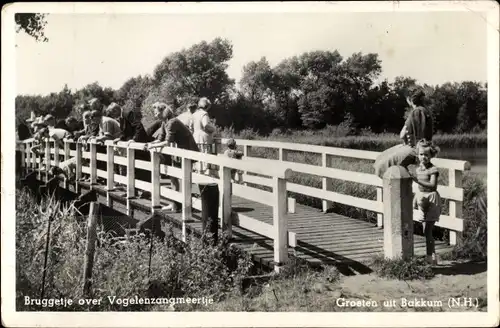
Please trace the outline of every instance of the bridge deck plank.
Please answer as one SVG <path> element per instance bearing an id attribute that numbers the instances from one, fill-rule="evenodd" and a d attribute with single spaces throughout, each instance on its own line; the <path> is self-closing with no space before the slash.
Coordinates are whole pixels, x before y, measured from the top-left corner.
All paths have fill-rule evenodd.
<path id="1" fill-rule="evenodd" d="M 319 210 L 302 204 L 296 204 L 296 213 L 289 215 L 289 230 L 297 234 L 298 244 L 295 249 L 289 248 L 290 253 L 315 265 L 324 264 L 345 266 L 351 270 L 362 272 L 367 269 L 367 264 L 375 255 L 383 253 L 383 230 L 377 228 L 375 224 L 333 213 L 323 213 Z M 272 266 L 273 256 L 273 241 L 269 238 L 233 225 L 233 242 L 236 246 L 250 254 L 255 261 L 265 266 Z M 272 224 L 272 208 L 233 195 L 232 202 L 233 211 L 241 213 L 263 222 Z M 129 201 L 140 211 L 134 211 L 134 216 L 145 218 L 149 215 L 150 201 L 145 199 L 133 199 Z M 126 213 L 126 199 L 120 196 L 124 191 L 115 191 L 110 193 L 116 209 Z M 183 214 L 163 211 L 159 211 L 174 224 L 174 230 L 178 235 Z M 196 233 L 201 233 L 201 219 L 199 211 L 193 210 L 193 219 L 188 222 L 188 230 L 192 230 Z M 425 240 L 423 236 L 414 235 L 415 247 L 415 255 L 425 255 Z M 436 240 L 436 250 L 439 254 L 452 248 L 441 241 Z M 101 195 L 100 201 L 106 203 L 105 186 L 93 186 Z M 89 189 L 89 185 L 85 183 L 80 183 L 84 189 Z"/>

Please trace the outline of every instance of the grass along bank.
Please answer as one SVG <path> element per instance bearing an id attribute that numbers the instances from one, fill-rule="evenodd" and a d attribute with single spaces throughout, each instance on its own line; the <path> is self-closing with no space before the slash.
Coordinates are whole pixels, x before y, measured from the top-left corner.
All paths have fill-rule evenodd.
<path id="1" fill-rule="evenodd" d="M 433 272 L 432 277 L 423 276 L 407 280 L 383 277 L 377 271 L 367 275 L 341 276 L 334 267 L 327 267 L 320 271 L 314 271 L 307 269 L 303 269 L 290 275 L 277 276 L 264 284 L 253 286 L 243 295 L 231 295 L 222 302 L 211 305 L 205 310 L 222 311 L 269 311 L 304 312 L 308 311 L 319 312 L 437 312 L 454 311 L 458 312 L 471 311 L 487 311 L 487 294 L 486 263 L 449 262 L 444 263 L 440 268 L 421 267 L 419 273 L 426 270 Z M 449 298 L 459 296 L 478 298 L 478 308 L 472 307 L 449 308 L 447 303 Z"/>
<path id="2" fill-rule="evenodd" d="M 16 205 L 16 265 L 17 311 L 242 311 L 465 311 L 486 311 L 486 263 L 449 262 L 439 268 L 431 268 L 418 257 L 408 263 L 392 262 L 379 259 L 373 259 L 374 272 L 366 275 L 342 276 L 333 265 L 314 270 L 293 257 L 289 266 L 281 274 L 264 274 L 252 266 L 249 258 L 223 242 L 216 247 L 204 246 L 194 239 L 183 245 L 169 234 L 164 243 L 155 240 L 152 254 L 151 274 L 148 278 L 150 244 L 147 239 L 140 236 L 118 243 L 102 233 L 98 234 L 99 243 L 97 248 L 93 273 L 92 298 L 102 299 L 101 305 L 43 308 L 39 306 L 24 306 L 25 297 L 38 298 L 40 294 L 47 218 L 43 213 L 53 213 L 45 292 L 45 298 L 67 298 L 76 299 L 82 297 L 82 280 L 86 233 L 85 222 L 79 222 L 70 208 L 56 210 L 58 204 L 52 200 L 45 200 L 38 206 L 33 206 L 34 201 L 27 193 L 19 192 Z M 109 298 L 134 298 L 136 294 L 140 298 L 204 297 L 213 301 L 208 304 L 144 305 L 111 303 Z M 445 305 L 448 297 L 478 297 L 479 308 L 450 309 Z M 371 302 L 371 306 L 357 306 L 352 303 L 344 304 L 342 298 L 358 304 Z M 395 300 L 394 306 L 383 305 L 386 300 Z M 265 279 L 250 280 L 245 278 L 257 276 Z M 411 307 L 405 306 L 404 300 L 413 302 Z M 435 301 L 430 305 L 420 300 Z"/>
<path id="3" fill-rule="evenodd" d="M 120 304 L 110 302 L 108 297 L 125 298 L 137 296 L 141 298 L 151 298 L 204 297 L 219 303 L 229 291 L 238 290 L 243 278 L 251 274 L 252 263 L 249 257 L 230 245 L 223 237 L 217 247 L 206 246 L 196 239 L 189 239 L 187 243 L 179 242 L 171 232 L 163 243 L 156 239 L 151 255 L 151 268 L 149 262 L 151 245 L 148 238 L 137 236 L 119 242 L 100 231 L 96 248 L 91 290 L 91 298 L 102 299 L 101 305 L 73 305 L 68 307 L 46 308 L 25 305 L 25 297 L 40 298 L 42 285 L 48 218 L 52 216 L 44 298 L 54 299 L 65 298 L 74 299 L 83 298 L 83 286 L 82 282 L 85 250 L 86 246 L 86 222 L 78 219 L 71 207 L 61 209 L 55 200 L 45 199 L 37 207 L 33 198 L 25 192 L 19 192 L 17 196 L 16 209 L 16 311 L 146 311 L 152 309 L 154 305 L 136 304 L 125 307 Z M 190 311 L 200 310 L 203 304 L 181 304 L 174 307 L 167 304 L 155 307 L 163 311 L 171 310 Z"/>
<path id="4" fill-rule="evenodd" d="M 351 128 L 342 126 L 329 126 L 320 130 L 294 130 L 276 129 L 268 135 L 259 135 L 256 131 L 249 129 L 243 130 L 237 133 L 230 129 L 219 129 L 216 134 L 221 137 L 231 137 L 245 139 L 281 141 L 335 147 L 357 149 L 375 151 L 382 151 L 402 142 L 398 135 L 390 133 L 376 134 L 366 130 L 355 131 Z M 435 134 L 433 141 L 441 148 L 487 148 L 487 132 L 481 132 L 479 133 L 455 134 Z"/>

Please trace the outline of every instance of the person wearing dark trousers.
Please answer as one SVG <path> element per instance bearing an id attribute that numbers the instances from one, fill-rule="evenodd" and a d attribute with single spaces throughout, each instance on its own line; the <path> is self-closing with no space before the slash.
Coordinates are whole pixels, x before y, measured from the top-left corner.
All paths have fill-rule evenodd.
<path id="1" fill-rule="evenodd" d="M 116 103 L 111 103 L 106 110 L 107 115 L 119 122 L 121 131 L 121 136 L 113 140 L 114 143 L 121 141 L 145 143 L 150 141 L 141 120 L 141 114 L 131 109 L 125 110 Z M 147 182 L 151 182 L 151 171 L 135 168 L 135 178 Z M 149 151 L 135 150 L 135 159 L 149 162 L 151 158 Z M 151 195 L 150 191 L 142 191 L 140 198 L 150 199 Z M 124 167 L 119 166 L 123 171 Z M 120 173 L 124 176 L 124 171 Z"/>
<path id="2" fill-rule="evenodd" d="M 199 151 L 198 145 L 196 143 L 190 130 L 181 121 L 174 117 L 174 113 L 171 107 L 164 103 L 159 103 L 159 102 L 152 105 L 157 118 L 163 121 L 162 127 L 160 128 L 157 139 L 154 141 L 145 145 L 145 150 L 151 150 L 169 145 L 172 143 L 176 144 L 177 148 L 180 148 L 193 151 Z M 174 177 L 170 177 L 173 188 L 176 192 L 180 190 L 179 180 Z M 169 165 L 173 164 L 174 166 L 181 167 L 180 163 L 172 159 L 171 156 L 165 156 L 166 164 Z M 171 207 L 172 211 L 177 212 L 181 212 L 180 204 L 174 202 Z M 169 207 L 163 209 L 170 209 Z"/>

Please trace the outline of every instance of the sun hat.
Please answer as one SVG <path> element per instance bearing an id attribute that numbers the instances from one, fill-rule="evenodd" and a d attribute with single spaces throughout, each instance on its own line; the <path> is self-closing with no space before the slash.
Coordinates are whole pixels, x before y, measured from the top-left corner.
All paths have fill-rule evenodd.
<path id="1" fill-rule="evenodd" d="M 35 121 L 36 117 L 35 113 L 32 111 L 31 110 L 30 118 L 26 119 L 27 124 L 28 123 L 31 123 Z"/>

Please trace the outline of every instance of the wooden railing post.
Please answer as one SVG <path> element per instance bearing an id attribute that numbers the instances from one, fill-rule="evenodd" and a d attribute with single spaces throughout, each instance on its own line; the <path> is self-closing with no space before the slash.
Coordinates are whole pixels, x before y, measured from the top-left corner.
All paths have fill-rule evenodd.
<path id="1" fill-rule="evenodd" d="M 97 183 L 97 144 L 93 141 L 90 145 L 90 171 L 91 185 L 93 185 Z"/>
<path id="2" fill-rule="evenodd" d="M 248 145 L 244 145 L 243 148 L 243 155 L 246 159 L 247 158 L 249 157 L 249 153 L 251 148 L 252 147 Z M 242 173 L 245 177 L 248 173 L 247 171 L 243 171 Z M 249 184 L 246 181 L 246 180 L 243 181 L 244 185 L 246 186 Z"/>
<path id="3" fill-rule="evenodd" d="M 32 142 L 27 142 L 29 143 L 23 144 L 25 145 L 26 157 L 26 170 L 30 169 L 32 164 L 31 159 L 32 155 L 31 152 Z"/>
<path id="4" fill-rule="evenodd" d="M 79 182 L 82 178 L 82 144 L 78 142 L 77 141 L 76 148 L 76 159 L 75 178 L 75 190 L 78 194 L 80 190 L 80 186 Z"/>
<path id="5" fill-rule="evenodd" d="M 383 202 L 383 188 L 377 186 L 376 191 L 377 202 Z M 382 226 L 383 228 L 383 217 L 384 217 L 382 213 L 377 213 L 377 227 L 381 228 Z"/>
<path id="6" fill-rule="evenodd" d="M 31 160 L 32 162 L 31 167 L 33 170 L 37 169 L 37 155 L 32 153 L 29 155 L 31 156 Z M 34 146 L 34 142 L 32 142 L 31 145 L 32 148 Z M 31 153 L 31 149 L 30 147 L 30 151 Z"/>
<path id="7" fill-rule="evenodd" d="M 84 297 L 90 297 L 90 294 L 92 282 L 92 272 L 94 261 L 95 250 L 95 246 L 97 235 L 97 218 L 99 210 L 99 204 L 96 202 L 91 202 L 90 204 L 89 215 L 87 225 L 87 237 L 85 257 L 84 266 L 84 277 L 83 293 Z"/>
<path id="8" fill-rule="evenodd" d="M 151 163 L 152 167 L 151 172 L 151 198 L 152 214 L 157 209 L 161 208 L 160 199 L 160 178 L 161 180 L 160 171 L 160 153 L 155 151 L 151 151 Z"/>
<path id="9" fill-rule="evenodd" d="M 404 167 L 398 166 L 391 166 L 385 173 L 383 177 L 384 216 L 384 257 L 391 259 L 401 258 L 407 259 L 413 256 L 414 252 L 413 229 L 413 218 L 412 199 L 413 195 L 412 186 L 412 180 L 408 172 Z"/>
<path id="10" fill-rule="evenodd" d="M 64 140 L 64 161 L 66 161 L 70 159 L 70 144 L 68 140 Z"/>
<path id="11" fill-rule="evenodd" d="M 326 191 L 332 191 L 333 189 L 333 183 L 332 179 L 327 177 L 323 177 L 322 180 L 322 189 Z M 332 156 L 325 153 L 322 153 L 322 166 L 326 168 L 328 167 L 332 167 Z M 333 204 L 331 201 L 327 200 L 323 200 L 322 202 L 322 206 L 323 212 L 327 212 L 327 210 L 331 208 Z"/>
<path id="12" fill-rule="evenodd" d="M 275 271 L 279 271 L 282 266 L 288 262 L 288 233 L 287 210 L 286 180 L 282 178 L 273 177 L 273 201 L 274 199 L 273 214 L 274 242 L 274 257 Z"/>
<path id="13" fill-rule="evenodd" d="M 282 161 L 287 161 L 288 159 L 288 153 L 287 149 L 281 148 L 279 148 L 279 160 Z"/>
<path id="14" fill-rule="evenodd" d="M 115 189 L 114 182 L 114 157 L 115 149 L 113 145 L 108 145 L 106 146 L 107 150 L 107 181 L 106 192 L 107 190 L 106 197 L 107 205 L 112 208 L 112 203 L 111 192 Z"/>
<path id="15" fill-rule="evenodd" d="M 231 172 L 231 168 L 222 166 L 220 169 L 220 185 L 219 190 L 221 191 L 219 195 L 220 199 L 221 209 L 221 223 L 222 231 L 227 233 L 230 238 L 232 235 L 232 224 L 231 220 L 232 206 L 232 193 Z"/>
<path id="16" fill-rule="evenodd" d="M 449 187 L 463 188 L 462 171 L 451 169 L 449 169 Z M 463 214 L 462 213 L 462 209 L 463 205 L 461 201 L 449 200 L 449 216 L 452 218 L 462 218 Z M 462 232 L 452 231 L 454 230 L 449 230 L 449 239 L 450 245 L 460 245 L 462 241 Z"/>
<path id="17" fill-rule="evenodd" d="M 46 177 L 45 181 L 48 182 L 49 178 L 49 174 L 51 165 L 50 143 L 50 139 L 46 139 L 45 148 L 45 177 Z"/>
<path id="18" fill-rule="evenodd" d="M 188 158 L 182 158 L 182 176 L 181 189 L 183 197 L 182 206 L 182 241 L 186 242 L 186 222 L 192 218 L 192 161 Z"/>
<path id="19" fill-rule="evenodd" d="M 129 147 L 127 150 L 127 215 L 131 216 L 133 215 L 133 211 L 130 200 L 135 197 L 135 153 L 134 149 Z"/>
<path id="20" fill-rule="evenodd" d="M 57 142 L 54 142 L 54 164 L 55 166 L 59 166 L 60 159 L 59 156 L 60 156 L 59 151 L 59 146 Z"/>
<path id="21" fill-rule="evenodd" d="M 68 141 L 66 140 L 64 140 L 64 161 L 68 161 L 70 158 L 70 145 Z M 64 188 L 67 189 L 69 188 L 68 181 L 68 179 L 65 179 L 64 182 Z"/>

